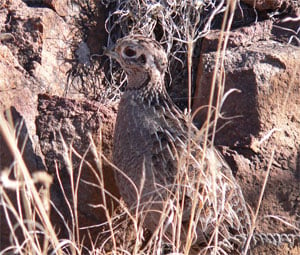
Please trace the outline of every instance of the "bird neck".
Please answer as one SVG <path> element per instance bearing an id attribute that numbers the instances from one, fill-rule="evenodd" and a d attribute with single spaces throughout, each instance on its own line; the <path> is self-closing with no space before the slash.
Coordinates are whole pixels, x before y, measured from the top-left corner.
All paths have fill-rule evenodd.
<path id="1" fill-rule="evenodd" d="M 144 69 L 143 71 L 135 69 L 136 70 L 129 70 L 131 71 L 127 73 L 127 80 L 128 82 L 127 87 L 129 90 L 140 89 L 143 87 L 147 87 L 151 85 L 156 86 L 164 86 L 164 75 L 160 71 L 155 68 L 145 71 Z"/>
<path id="2" fill-rule="evenodd" d="M 139 90 L 144 87 L 147 87 L 150 82 L 151 82 L 151 78 L 149 74 L 147 73 L 136 73 L 134 74 L 128 74 L 127 77 L 127 83 L 126 90 Z"/>
<path id="3" fill-rule="evenodd" d="M 152 105 L 159 104 L 161 100 L 166 100 L 168 97 L 165 87 L 164 82 L 164 76 L 162 75 L 154 77 L 154 76 L 148 73 L 144 73 L 143 75 L 136 75 L 138 74 L 132 75 L 133 76 L 128 75 L 128 83 L 126 87 L 126 93 L 130 93 L 135 99 L 140 101 L 147 102 L 147 104 Z"/>

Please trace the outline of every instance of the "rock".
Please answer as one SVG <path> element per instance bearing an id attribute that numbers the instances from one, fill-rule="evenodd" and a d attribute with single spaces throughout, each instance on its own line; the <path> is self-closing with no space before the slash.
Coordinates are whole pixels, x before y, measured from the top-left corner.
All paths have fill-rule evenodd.
<path id="1" fill-rule="evenodd" d="M 51 94 L 63 95 L 68 79 L 68 72 L 71 67 L 70 63 L 76 61 L 71 54 L 78 40 L 77 25 L 79 13 L 79 7 L 74 4 L 70 7 L 70 1 L 39 1 L 3 0 L 0 5 L 0 89 L 0 115 L 8 109 L 12 112 L 13 120 L 17 127 L 23 123 L 19 139 L 20 147 L 25 137 L 29 137 L 23 153 L 28 169 L 32 173 L 38 170 L 45 171 L 46 167 L 43 163 L 44 158 L 39 146 L 39 140 L 36 134 L 36 123 L 38 94 L 47 92 Z M 84 211 L 79 214 L 81 225 L 97 224 L 105 219 L 100 208 L 93 209 L 85 203 L 101 203 L 101 193 L 96 193 L 99 189 L 95 187 L 81 193 L 79 210 Z M 8 150 L 3 138 L 0 135 L 0 172 L 13 165 L 14 159 Z M 100 134 L 100 124 L 101 116 L 107 115 L 113 122 L 114 116 L 107 110 L 97 115 L 96 111 L 101 109 L 100 105 L 92 108 L 97 119 L 87 122 L 90 128 L 81 123 L 83 128 L 94 129 Z M 9 245 L 9 230 L 2 207 L 0 205 L 1 226 L 0 250 Z M 107 131 L 109 125 L 101 126 L 103 133 L 103 151 L 108 158 L 111 145 L 107 134 L 112 135 Z M 55 182 L 56 190 L 53 186 L 53 199 L 59 207 L 59 203 L 63 203 L 56 177 Z M 50 162 L 53 158 L 47 154 L 46 162 L 50 173 L 55 174 L 54 162 Z M 83 174 L 85 180 L 93 181 L 97 177 L 87 170 Z M 107 164 L 103 162 L 105 171 L 104 179 L 112 179 L 112 170 L 108 171 Z M 51 151 L 52 147 L 47 146 L 44 138 L 41 143 L 44 147 L 43 152 Z M 38 128 L 40 134 L 47 134 L 41 129 L 47 127 L 47 123 L 43 123 L 42 118 L 38 118 L 44 126 Z M 54 208 L 52 221 L 60 222 L 64 226 L 59 217 L 55 216 Z M 14 192 L 9 192 L 10 197 L 14 202 L 16 196 Z M 112 186 L 107 189 L 118 195 L 112 184 L 108 182 Z M 82 181 L 79 186 L 81 191 L 83 187 L 89 186 Z M 109 211 L 112 203 L 110 198 L 107 206 Z M 85 109 L 80 110 L 86 117 L 91 115 L 85 115 Z M 88 143 L 87 136 L 83 136 L 84 141 Z M 93 157 L 90 152 L 86 158 Z M 62 174 L 66 177 L 66 172 L 61 170 Z M 63 183 L 67 182 L 67 178 L 63 178 Z M 64 212 L 68 212 L 64 203 Z M 78 152 L 83 152 L 77 145 Z M 87 200 L 82 201 L 83 195 Z M 93 167 L 97 169 L 93 160 Z M 95 228 L 94 233 L 100 230 Z M 76 141 L 80 144 L 78 136 Z M 66 184 L 66 189 L 71 187 Z M 97 44 L 98 48 L 103 46 Z M 72 128 L 69 133 L 71 137 Z M 87 168 L 86 164 L 82 169 Z M 95 140 L 100 140 L 98 136 Z M 86 107 L 90 110 L 86 103 Z M 62 159 L 58 157 L 56 160 Z"/>
<path id="2" fill-rule="evenodd" d="M 45 170 L 45 167 L 42 158 L 37 155 L 36 149 L 33 145 L 32 140 L 29 134 L 25 120 L 15 108 L 11 106 L 11 108 L 7 110 L 4 114 L 5 118 L 9 123 L 15 132 L 17 143 L 19 150 L 22 151 L 24 161 L 26 165 L 30 172 L 34 172 L 40 170 Z M 0 142 L 1 146 L 0 155 L 0 171 L 4 169 L 8 169 L 12 168 L 12 166 L 14 159 L 6 142 L 4 138 L 0 132 Z"/>
<path id="3" fill-rule="evenodd" d="M 38 170 L 45 170 L 42 159 L 38 153 L 39 147 L 37 137 L 35 136 L 36 130 L 34 122 L 37 112 L 34 100 L 37 98 L 33 91 L 39 86 L 35 79 L 28 75 L 26 71 L 19 63 L 17 59 L 12 53 L 7 46 L 0 44 L 0 115 L 4 114 L 16 131 L 16 138 L 18 141 L 18 148 L 21 150 L 23 146 L 23 157 L 29 171 L 32 173 Z M 6 142 L 0 132 L 0 174 L 7 169 L 12 169 L 14 162 L 14 158 L 10 151 Z M 0 242 L 0 252 L 10 244 L 9 240 L 11 232 L 7 224 L 4 224 L 7 222 L 5 214 L 2 206 L 0 206 L 1 235 Z M 17 209 L 17 195 L 15 191 L 11 190 L 6 190 L 6 191 L 15 207 Z M 13 217 L 11 218 L 12 224 L 16 224 L 16 219 Z M 11 179 L 15 179 L 15 174 L 10 174 Z"/>
<path id="4" fill-rule="evenodd" d="M 253 44 L 259 41 L 265 41 L 270 39 L 271 35 L 272 25 L 272 21 L 266 20 L 267 21 L 258 22 L 250 26 L 241 27 L 230 31 L 228 42 L 228 48 L 245 47 Z M 217 50 L 220 33 L 220 30 L 213 30 L 203 39 L 201 53 L 205 53 Z"/>
<path id="5" fill-rule="evenodd" d="M 63 94 L 67 80 L 67 71 L 71 66 L 58 56 L 70 56 L 70 51 L 67 39 L 71 34 L 69 27 L 57 14 L 50 9 L 44 8 L 30 8 L 22 0 L 15 0 L 13 1 L 6 1 L 6 8 L 1 10 L 0 15 L 0 19 L 6 21 L 1 26 L 5 32 L 0 35 L 1 42 L 0 49 L 0 68 L 1 72 L 0 83 L 0 112 L 12 106 L 24 117 L 30 134 L 33 138 L 35 135 L 35 128 L 34 121 L 36 113 L 36 108 L 37 94 L 46 91 L 56 94 Z"/>
<path id="6" fill-rule="evenodd" d="M 240 144 L 250 143 L 253 135 L 254 137 L 262 130 L 271 130 L 275 123 L 285 123 L 289 119 L 291 122 L 292 116 L 280 122 L 276 119 L 282 109 L 278 108 L 277 104 L 286 105 L 285 107 L 289 109 L 287 116 L 292 115 L 295 119 L 299 118 L 296 110 L 299 105 L 298 97 L 300 93 L 297 84 L 299 80 L 299 56 L 300 52 L 298 48 L 281 44 L 276 42 L 259 42 L 251 46 L 235 48 L 226 50 L 225 66 L 226 74 L 226 90 L 233 89 L 239 89 L 242 93 L 233 93 L 227 100 L 222 110 L 226 113 L 226 117 L 243 116 L 232 120 L 228 124 L 228 128 L 224 128 L 219 132 L 218 141 L 222 144 L 226 144 L 232 146 L 238 142 Z M 198 82 L 199 86 L 195 93 L 195 99 L 193 103 L 193 110 L 208 104 L 211 82 L 216 56 L 215 52 L 202 54 L 200 61 L 198 72 Z M 196 119 L 203 123 L 206 117 L 205 111 L 201 111 Z M 285 92 L 290 92 L 286 96 Z M 223 121 L 221 125 L 228 121 Z M 299 123 L 294 121 L 293 124 Z"/>
<path id="7" fill-rule="evenodd" d="M 277 10 L 282 4 L 283 0 L 241 0 L 245 3 L 248 4 L 253 7 L 260 11 L 269 10 Z"/>
<path id="8" fill-rule="evenodd" d="M 66 0 L 23 0 L 24 3 L 26 3 L 26 5 L 30 7 L 41 8 L 50 8 L 56 12 L 59 16 L 63 17 L 74 14 L 73 13 L 74 9 L 76 9 L 76 4 L 74 3 L 70 4 L 70 1 Z"/>
<path id="9" fill-rule="evenodd" d="M 111 213 L 115 204 L 113 199 L 109 194 L 119 197 L 114 179 L 113 170 L 108 161 L 111 160 L 113 127 L 116 115 L 116 111 L 103 105 L 84 101 L 78 101 L 54 96 L 40 95 L 38 107 L 39 115 L 36 120 L 37 130 L 42 150 L 48 170 L 54 177 L 54 185 L 51 186 L 51 197 L 53 202 L 67 222 L 71 223 L 70 210 L 64 197 L 65 194 L 72 208 L 75 199 L 72 195 L 72 180 L 75 187 L 78 181 L 78 189 L 76 197 L 78 204 L 78 211 L 79 227 L 86 227 L 101 224 L 107 220 L 105 210 Z M 53 208 L 51 218 L 63 236 L 68 237 L 67 229 L 63 229 L 63 225 L 60 218 Z M 81 238 L 85 234 L 86 245 L 90 245 L 90 240 L 87 235 L 88 230 L 92 240 L 96 240 L 100 227 L 81 231 Z M 103 185 L 108 193 L 105 195 L 106 202 L 106 206 L 100 206 L 104 204 L 103 196 L 104 192 L 101 185 Z M 100 156 L 102 152 L 106 159 Z M 91 137 L 95 145 L 93 148 Z"/>
<path id="10" fill-rule="evenodd" d="M 72 12 L 72 8 L 69 4 L 69 1 L 67 0 L 44 0 L 45 4 L 47 4 L 54 9 L 59 16 L 66 16 L 68 15 L 71 10 Z"/>
<path id="11" fill-rule="evenodd" d="M 257 40 L 264 33 L 252 33 L 253 37 L 249 44 L 243 45 L 244 40 L 239 38 L 240 32 L 234 31 L 232 36 L 238 37 L 229 39 L 231 47 L 226 50 L 224 66 L 225 72 L 225 92 L 231 89 L 238 89 L 241 93 L 233 92 L 223 103 L 222 112 L 225 119 L 218 119 L 218 128 L 222 128 L 216 133 L 215 142 L 219 147 L 233 169 L 242 188 L 247 201 L 255 212 L 267 168 L 270 162 L 273 149 L 275 149 L 274 158 L 271 165 L 271 170 L 258 220 L 258 230 L 269 232 L 285 232 L 290 229 L 272 218 L 262 219 L 265 215 L 280 215 L 287 218 L 293 224 L 299 220 L 300 209 L 298 198 L 300 191 L 299 179 L 300 131 L 300 91 L 299 87 L 300 77 L 300 48 L 270 40 Z M 199 86 L 195 94 L 195 99 L 193 103 L 193 111 L 204 107 L 196 117 L 196 122 L 201 125 L 206 119 L 206 107 L 210 94 L 212 77 L 215 64 L 216 56 L 214 41 L 218 35 L 217 31 L 215 34 L 207 38 L 199 62 L 197 79 Z M 290 249 L 283 249 L 282 253 L 275 254 L 284 254 Z M 246 38 L 252 34 L 245 34 Z M 214 106 L 217 101 L 214 97 Z M 271 30 L 269 25 L 267 31 Z M 211 37 L 213 40 L 210 45 Z"/>
<path id="12" fill-rule="evenodd" d="M 19 63 L 26 71 L 32 77 L 39 83 L 37 90 L 38 93 L 44 91 L 52 92 L 58 94 L 62 94 L 66 83 L 66 72 L 71 66 L 63 60 L 62 57 L 70 57 L 70 49 L 67 41 L 71 33 L 70 29 L 63 19 L 50 9 L 46 8 L 32 8 L 28 7 L 23 3 L 23 8 L 17 7 L 13 4 L 9 5 L 9 21 L 6 25 L 6 31 L 12 34 L 18 43 L 17 46 L 13 41 L 5 43 L 7 46 L 17 58 Z M 20 2 L 18 0 L 13 2 Z"/>
<path id="13" fill-rule="evenodd" d="M 33 88 L 37 88 L 38 85 L 36 81 L 27 75 L 27 74 L 23 67 L 22 67 L 9 49 L 9 48 L 4 45 L 0 45 L 0 70 L 1 74 L 0 81 L 0 112 L 13 107 L 20 113 L 25 120 L 30 135 L 35 134 L 35 128 L 34 121 L 36 113 L 34 102 L 35 97 L 33 92 Z"/>
<path id="14" fill-rule="evenodd" d="M 299 31 L 300 21 L 299 17 L 300 13 L 300 2 L 291 0 L 242 0 L 241 4 L 245 3 L 256 9 L 255 16 L 255 20 L 252 20 L 252 22 L 259 20 L 263 20 L 271 22 L 272 24 L 271 36 L 272 40 L 279 41 L 283 43 L 294 44 L 292 45 L 300 46 L 300 29 Z M 236 20 L 243 20 L 245 15 L 249 19 L 248 14 L 243 11 L 237 11 L 242 8 L 237 8 L 236 12 L 238 12 L 232 24 L 236 24 Z M 250 26 L 257 26 L 256 22 Z M 272 17 L 272 21 L 268 18 L 271 16 Z M 253 13 L 249 15 L 253 18 Z M 242 15 L 238 14 L 242 12 Z"/>

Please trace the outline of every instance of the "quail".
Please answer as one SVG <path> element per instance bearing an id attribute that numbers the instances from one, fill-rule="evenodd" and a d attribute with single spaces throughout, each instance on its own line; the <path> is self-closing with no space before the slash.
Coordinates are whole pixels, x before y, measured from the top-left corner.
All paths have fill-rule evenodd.
<path id="1" fill-rule="evenodd" d="M 250 216 L 240 187 L 233 176 L 230 168 L 217 150 L 211 144 L 205 149 L 203 145 L 203 137 L 185 114 L 173 103 L 165 88 L 165 75 L 168 65 L 168 58 L 162 46 L 156 41 L 141 35 L 129 35 L 118 40 L 113 50 L 107 51 L 107 55 L 118 61 L 127 76 L 127 86 L 121 98 L 118 111 L 114 134 L 113 162 L 118 170 L 116 172 L 116 181 L 122 197 L 129 207 L 137 209 L 142 215 L 141 219 L 144 226 L 154 232 L 161 230 L 166 240 L 174 240 L 174 236 L 179 233 L 181 242 L 185 243 L 188 232 L 193 234 L 193 245 L 213 245 L 215 240 L 224 242 L 238 236 L 247 236 L 250 228 Z"/>

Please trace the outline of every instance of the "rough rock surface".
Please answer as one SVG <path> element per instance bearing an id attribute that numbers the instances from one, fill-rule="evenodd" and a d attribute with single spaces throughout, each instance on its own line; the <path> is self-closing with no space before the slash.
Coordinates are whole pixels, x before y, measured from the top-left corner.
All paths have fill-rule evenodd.
<path id="1" fill-rule="evenodd" d="M 300 77 L 300 48 L 270 40 L 266 40 L 270 34 L 269 22 L 247 28 L 248 33 L 244 32 L 245 28 L 238 29 L 232 33 L 229 39 L 229 46 L 225 53 L 224 67 L 225 71 L 225 92 L 231 89 L 237 89 L 241 92 L 233 92 L 225 101 L 222 108 L 223 115 L 226 119 L 218 121 L 218 127 L 222 127 L 216 134 L 215 140 L 236 174 L 237 178 L 241 185 L 247 201 L 251 207 L 255 211 L 268 166 L 271 160 L 272 151 L 275 150 L 271 166 L 271 170 L 257 224 L 258 231 L 273 232 L 286 232 L 288 227 L 267 216 L 271 215 L 284 217 L 297 227 L 299 227 L 300 204 L 299 196 L 300 192 L 300 107 L 300 89 L 299 85 Z M 206 112 L 205 107 L 208 103 L 210 94 L 212 77 L 216 58 L 216 39 L 220 34 L 216 32 L 207 37 L 203 44 L 203 53 L 200 59 L 198 69 L 198 88 L 195 94 L 193 109 L 204 107 L 196 117 L 196 122 L 203 123 L 206 119 Z M 273 247 L 275 254 L 286 254 L 288 248 L 279 251 Z"/>
<path id="2" fill-rule="evenodd" d="M 41 153 L 39 154 L 39 147 L 38 140 L 36 135 L 35 118 L 37 114 L 37 93 L 49 90 L 53 93 L 62 93 L 63 85 L 66 79 L 65 71 L 68 65 L 57 58 L 58 52 L 67 48 L 62 39 L 68 31 L 63 20 L 51 10 L 46 8 L 30 8 L 25 3 L 20 0 L 12 1 L 0 1 L 0 110 L 0 114 L 5 113 L 6 117 L 11 120 L 11 124 L 15 127 L 18 141 L 18 145 L 20 149 L 24 146 L 23 154 L 26 165 L 31 173 L 37 170 L 45 170 Z M 14 160 L 3 138 L 0 133 L 0 172 L 4 170 L 12 167 Z M 7 224 L 2 206 L 0 209 L 0 226 L 1 230 L 0 241 L 0 251 L 9 244 L 10 231 Z M 14 203 L 16 196 L 14 191 L 7 191 Z"/>
<path id="3" fill-rule="evenodd" d="M 44 157 L 40 150 L 40 144 L 37 136 L 35 120 L 38 113 L 37 108 L 38 94 L 47 92 L 50 94 L 63 95 L 68 79 L 68 72 L 74 60 L 71 51 L 78 31 L 74 29 L 79 12 L 78 6 L 74 4 L 70 5 L 71 1 L 42 1 L 2 0 L 0 6 L 0 114 L 11 115 L 12 123 L 17 131 L 19 148 L 21 149 L 24 141 L 28 138 L 25 144 L 23 153 L 26 165 L 31 173 L 37 170 L 45 170 Z M 0 172 L 12 166 L 14 160 L 3 138 L 0 133 Z M 1 232 L 0 239 L 0 251 L 10 244 L 9 239 L 10 232 L 6 223 L 5 215 L 0 205 L 0 228 Z M 80 219 L 82 224 L 90 225 L 86 216 L 84 220 Z M 9 192 L 11 199 L 15 201 L 16 193 Z M 52 219 L 57 221 L 57 217 Z"/>
<path id="4" fill-rule="evenodd" d="M 1 31 L 0 36 L 0 70 L 1 74 L 0 81 L 0 107 L 1 111 L 14 106 L 26 121 L 30 136 L 35 137 L 35 129 L 34 120 L 37 113 L 36 109 L 37 93 L 47 92 L 59 95 L 63 93 L 67 78 L 66 72 L 71 66 L 59 56 L 66 56 L 70 55 L 69 47 L 67 40 L 71 32 L 65 21 L 58 15 L 50 9 L 46 8 L 34 8 L 28 7 L 25 3 L 19 0 L 13 1 L 5 1 L 0 7 L 0 17 L 1 21 L 0 26 Z"/>
<path id="5" fill-rule="evenodd" d="M 66 200 L 62 194 L 62 190 L 70 203 L 72 208 L 78 207 L 78 217 L 79 227 L 87 227 L 101 224 L 107 220 L 105 211 L 101 206 L 104 202 L 102 191 L 103 188 L 114 196 L 119 197 L 117 188 L 116 188 L 113 175 L 113 169 L 108 162 L 111 160 L 112 144 L 112 133 L 116 115 L 116 109 L 109 108 L 102 105 L 85 101 L 79 101 L 53 96 L 39 95 L 38 104 L 38 108 L 39 114 L 36 121 L 37 131 L 48 172 L 54 176 L 54 183 L 51 187 L 51 197 L 56 207 L 63 216 L 66 222 L 71 222 L 70 211 Z M 62 227 L 63 225 L 59 216 L 55 210 L 52 210 L 52 219 L 58 229 L 59 228 L 62 236 L 67 237 L 68 235 L 67 229 Z M 90 241 L 87 237 L 87 230 L 88 230 L 94 241 L 102 228 L 96 227 L 81 231 L 82 238 L 85 234 L 86 245 L 90 245 Z M 105 196 L 107 212 L 111 213 L 114 206 L 114 202 L 112 197 L 106 194 Z M 73 193 L 72 188 L 72 183 L 78 183 L 77 192 Z M 77 199 L 77 204 L 72 203 Z"/>
<path id="6" fill-rule="evenodd" d="M 269 10 L 275 10 L 279 8 L 282 4 L 283 1 L 281 0 L 241 0 L 245 3 L 248 4 L 253 7 L 260 11 Z"/>

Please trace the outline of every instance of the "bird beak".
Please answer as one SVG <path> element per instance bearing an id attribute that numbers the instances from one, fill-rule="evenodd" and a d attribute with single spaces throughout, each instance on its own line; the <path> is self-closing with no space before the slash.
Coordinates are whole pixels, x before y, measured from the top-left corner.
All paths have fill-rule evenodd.
<path id="1" fill-rule="evenodd" d="M 113 47 L 109 47 L 111 48 L 105 48 L 104 51 L 104 55 L 108 55 L 107 56 L 117 60 L 119 59 L 119 55 L 115 52 L 115 48 Z"/>

